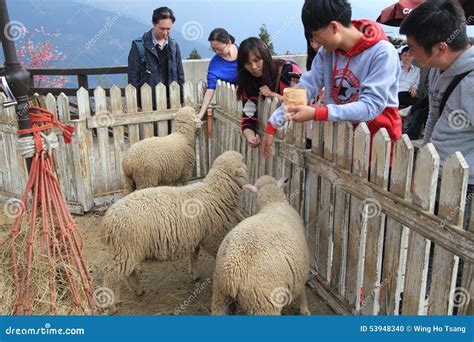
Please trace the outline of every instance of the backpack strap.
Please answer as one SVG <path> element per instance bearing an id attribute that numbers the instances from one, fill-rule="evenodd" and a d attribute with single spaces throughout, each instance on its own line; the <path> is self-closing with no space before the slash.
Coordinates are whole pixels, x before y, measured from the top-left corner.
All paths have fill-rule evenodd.
<path id="1" fill-rule="evenodd" d="M 451 95 L 454 90 L 459 84 L 467 75 L 473 71 L 474 70 L 471 70 L 464 73 L 455 76 L 447 88 L 440 103 L 439 114 L 439 116 L 441 116 L 445 108 L 447 101 Z"/>
<path id="2" fill-rule="evenodd" d="M 146 70 L 146 63 L 145 52 L 145 48 L 144 44 L 143 37 L 140 37 L 134 40 L 134 41 L 137 47 L 139 54 L 140 58 L 140 62 L 144 67 Z"/>

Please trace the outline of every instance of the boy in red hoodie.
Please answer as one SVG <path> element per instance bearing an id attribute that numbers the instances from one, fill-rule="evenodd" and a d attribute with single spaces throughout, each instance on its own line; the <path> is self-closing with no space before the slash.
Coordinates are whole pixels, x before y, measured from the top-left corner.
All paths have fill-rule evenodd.
<path id="1" fill-rule="evenodd" d="M 381 127 L 386 128 L 392 141 L 392 150 L 395 141 L 401 136 L 401 119 L 398 113 L 398 82 L 400 71 L 399 55 L 393 45 L 389 43 L 387 37 L 379 24 L 364 20 L 351 21 L 351 6 L 347 0 L 306 0 L 302 12 L 302 19 L 307 35 L 322 46 L 313 62 L 311 70 L 302 76 L 299 85 L 307 89 L 308 99 L 312 98 L 325 86 L 327 105 L 321 108 L 306 106 L 291 106 L 285 109 L 292 114 L 291 121 L 302 122 L 311 120 L 322 121 L 351 121 L 355 123 L 367 122 L 372 138 Z M 273 143 L 277 130 L 285 125 L 284 103 L 272 115 L 268 121 L 262 145 L 262 153 L 265 158 L 269 158 L 269 149 Z"/>

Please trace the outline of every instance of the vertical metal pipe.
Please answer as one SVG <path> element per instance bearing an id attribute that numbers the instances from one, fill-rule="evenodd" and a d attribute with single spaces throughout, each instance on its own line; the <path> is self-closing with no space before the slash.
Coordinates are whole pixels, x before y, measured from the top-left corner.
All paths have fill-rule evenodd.
<path id="1" fill-rule="evenodd" d="M 10 88 L 17 102 L 16 108 L 19 130 L 31 128 L 30 118 L 29 117 L 28 98 L 30 75 L 26 69 L 22 67 L 18 60 L 14 41 L 9 33 L 10 22 L 6 0 L 0 0 L 0 31 L 3 51 L 5 59 L 4 68 L 4 73 Z M 31 159 L 27 160 L 28 170 L 31 163 Z"/>

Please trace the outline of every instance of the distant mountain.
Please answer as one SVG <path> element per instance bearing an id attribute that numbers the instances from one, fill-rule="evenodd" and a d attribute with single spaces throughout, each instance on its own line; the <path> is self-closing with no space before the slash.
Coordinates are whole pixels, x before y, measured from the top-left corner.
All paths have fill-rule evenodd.
<path id="1" fill-rule="evenodd" d="M 93 7 L 83 3 L 50 0 L 46 1 L 9 0 L 8 4 L 10 20 L 19 21 L 30 31 L 43 26 L 48 33 L 59 29 L 61 35 L 51 40 L 57 46 L 59 51 L 67 55 L 64 60 L 56 62 L 54 66 L 63 67 L 90 67 L 126 65 L 128 54 L 132 40 L 140 36 L 151 27 L 128 16 L 128 11 L 113 12 Z M 209 45 L 194 41 L 185 40 L 179 32 L 173 32 L 172 36 L 177 40 L 181 48 L 183 59 L 187 58 L 190 52 L 195 48 L 201 52 L 207 51 Z M 3 61 L 3 52 L 0 51 L 1 61 Z M 34 35 L 39 38 L 39 34 Z"/>

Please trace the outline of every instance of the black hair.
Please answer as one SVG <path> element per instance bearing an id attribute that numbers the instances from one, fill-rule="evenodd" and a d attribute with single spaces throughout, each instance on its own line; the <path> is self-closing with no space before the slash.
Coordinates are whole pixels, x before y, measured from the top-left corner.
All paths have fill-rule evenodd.
<path id="1" fill-rule="evenodd" d="M 445 41 L 452 51 L 459 51 L 467 47 L 469 42 L 467 34 L 465 17 L 464 12 L 460 6 L 451 0 L 428 0 L 417 7 L 408 15 L 402 23 L 400 29 L 400 33 L 412 38 L 431 56 L 433 47 L 437 44 Z"/>
<path id="2" fill-rule="evenodd" d="M 218 41 L 225 44 L 229 43 L 235 43 L 235 38 L 224 29 L 222 28 L 217 28 L 212 31 L 211 32 L 208 38 L 208 41 Z"/>
<path id="3" fill-rule="evenodd" d="M 173 11 L 170 8 L 166 7 L 159 7 L 153 11 L 152 20 L 153 24 L 157 24 L 160 20 L 167 19 L 171 19 L 173 23 L 174 23 L 176 19 L 175 19 Z"/>
<path id="4" fill-rule="evenodd" d="M 258 89 L 262 86 L 266 85 L 271 89 L 275 89 L 275 82 L 277 81 L 278 73 L 278 68 L 285 62 L 280 59 L 273 59 L 270 51 L 263 41 L 261 39 L 254 37 L 250 37 L 241 42 L 238 52 L 237 64 L 238 72 L 238 82 L 237 95 L 239 99 L 245 94 L 251 94 L 258 93 Z M 249 58 L 249 54 L 251 51 L 263 59 L 263 68 L 261 77 L 257 78 L 252 75 L 246 70 L 245 66 L 248 62 Z"/>
<path id="5" fill-rule="evenodd" d="M 310 71 L 312 66 L 312 63 L 314 59 L 316 56 L 317 52 L 312 48 L 311 43 L 312 35 L 306 32 L 305 31 L 305 36 L 307 44 L 307 54 L 306 67 L 307 71 Z"/>
<path id="6" fill-rule="evenodd" d="M 400 55 L 401 54 L 402 54 L 406 52 L 409 52 L 410 50 L 411 49 L 407 46 L 405 46 L 401 51 Z"/>
<path id="7" fill-rule="evenodd" d="M 305 0 L 302 10 L 301 18 L 303 23 L 306 34 L 310 34 L 314 31 L 327 27 L 332 21 L 340 22 L 345 27 L 351 27 L 352 11 L 350 3 L 346 0 Z"/>

